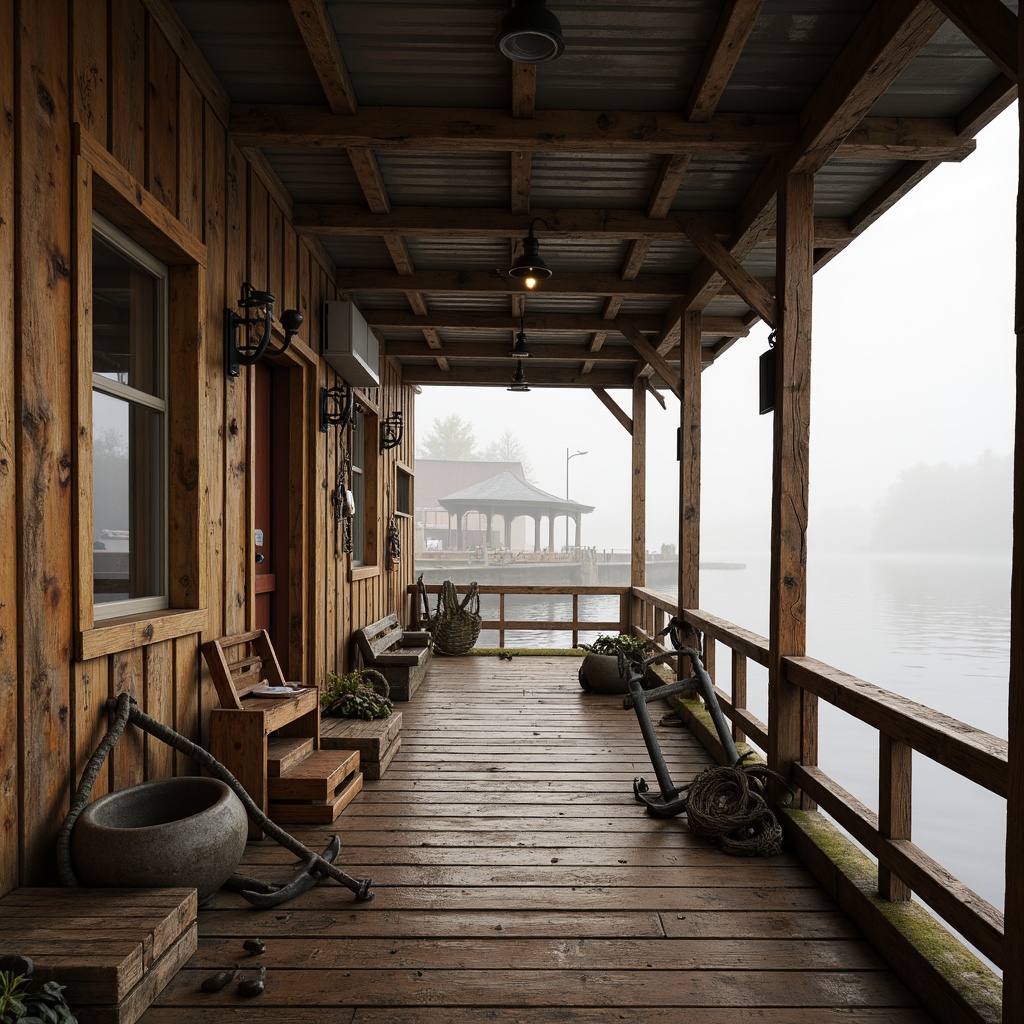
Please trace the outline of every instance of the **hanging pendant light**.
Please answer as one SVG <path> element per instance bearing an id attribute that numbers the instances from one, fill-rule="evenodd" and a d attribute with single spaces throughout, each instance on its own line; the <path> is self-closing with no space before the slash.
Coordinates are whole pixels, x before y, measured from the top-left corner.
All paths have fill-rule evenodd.
<path id="1" fill-rule="evenodd" d="M 534 226 L 538 221 L 548 226 L 542 218 L 534 218 L 530 225 L 528 236 L 522 239 L 523 252 L 514 262 L 508 273 L 513 279 L 522 280 L 527 289 L 533 290 L 538 281 L 552 276 L 552 272 L 546 265 L 539 255 L 539 242 L 534 231 Z"/>
<path id="2" fill-rule="evenodd" d="M 530 353 L 528 348 L 525 330 L 524 315 L 521 315 L 521 328 L 517 335 L 512 351 L 508 354 L 513 357 L 520 359 L 529 357 Z"/>
<path id="3" fill-rule="evenodd" d="M 510 386 L 507 390 L 515 392 L 528 392 L 531 390 L 525 376 L 523 368 L 522 358 L 516 360 L 516 368 Z"/>
<path id="4" fill-rule="evenodd" d="M 511 60 L 522 63 L 537 64 L 556 59 L 564 50 L 564 43 L 558 18 L 546 8 L 546 0 L 515 0 L 514 5 L 503 18 L 495 38 L 495 45 L 502 54 Z"/>

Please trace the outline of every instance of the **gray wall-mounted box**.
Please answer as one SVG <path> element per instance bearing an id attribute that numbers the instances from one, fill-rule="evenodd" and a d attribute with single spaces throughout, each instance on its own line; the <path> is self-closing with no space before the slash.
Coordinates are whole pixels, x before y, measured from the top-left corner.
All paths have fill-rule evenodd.
<path id="1" fill-rule="evenodd" d="M 379 387 L 379 350 L 377 338 L 369 328 L 358 308 L 349 300 L 325 301 L 323 306 L 322 325 L 322 353 L 327 363 L 340 374 L 347 384 L 357 387 Z"/>

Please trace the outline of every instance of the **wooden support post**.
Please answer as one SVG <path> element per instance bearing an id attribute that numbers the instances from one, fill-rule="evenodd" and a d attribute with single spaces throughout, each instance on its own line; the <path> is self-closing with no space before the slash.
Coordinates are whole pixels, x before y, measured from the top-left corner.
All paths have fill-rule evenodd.
<path id="1" fill-rule="evenodd" d="M 631 542 L 631 587 L 645 587 L 646 578 L 646 381 L 639 377 L 633 384 L 632 410 L 633 426 L 632 440 L 631 509 L 632 519 Z"/>
<path id="2" fill-rule="evenodd" d="M 879 811 L 878 820 L 880 835 L 890 839 L 907 840 L 911 839 L 912 801 L 912 749 L 908 744 L 879 733 Z M 878 869 L 878 885 L 880 897 L 895 902 L 902 902 L 911 899 L 911 891 L 905 882 L 880 863 Z"/>
<path id="3" fill-rule="evenodd" d="M 809 175 L 790 175 L 779 182 L 777 262 L 778 293 L 781 299 L 775 395 L 771 551 L 769 657 L 769 765 L 788 779 L 792 762 L 816 764 L 816 700 L 785 679 L 783 657 L 804 655 L 806 639 L 806 541 L 808 494 L 812 283 L 813 265 L 813 178 Z"/>
<path id="4" fill-rule="evenodd" d="M 1024 196 L 1020 190 L 1024 188 L 1024 137 L 1022 133 L 1018 171 L 1020 182 L 1017 211 L 1016 300 L 1015 316 L 1016 346 L 1016 409 L 1014 465 L 1013 542 L 1010 601 L 1010 649 L 1008 715 L 1008 783 L 1005 873 L 1006 877 L 1004 920 L 1004 965 L 1024 964 L 1024 874 L 1020 870 L 1019 857 L 1024 841 L 1024 621 L 1024 445 Z M 1024 972 L 1009 968 L 1003 979 L 1003 1021 L 1024 1020 Z M 1024 18 L 1018 18 L 1018 51 L 1024 53 Z M 1024 129 L 1024 107 L 1018 114 Z"/>
<path id="5" fill-rule="evenodd" d="M 688 311 L 682 318 L 681 360 L 682 394 L 680 413 L 679 519 L 678 603 L 679 611 L 699 608 L 700 503 L 701 414 L 701 313 Z"/>

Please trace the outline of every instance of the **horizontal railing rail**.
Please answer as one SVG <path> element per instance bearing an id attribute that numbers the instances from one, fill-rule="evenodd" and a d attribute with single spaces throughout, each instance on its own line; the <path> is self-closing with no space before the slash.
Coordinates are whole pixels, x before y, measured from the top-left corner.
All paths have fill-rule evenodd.
<path id="1" fill-rule="evenodd" d="M 543 632 L 571 632 L 571 646 L 578 646 L 580 632 L 602 632 L 629 633 L 630 588 L 621 586 L 588 586 L 576 584 L 546 585 L 479 584 L 478 591 L 482 599 L 491 596 L 498 596 L 498 614 L 496 618 L 482 617 L 481 630 L 497 631 L 499 635 L 498 647 L 505 648 L 506 632 L 524 631 Z M 571 598 L 571 614 L 569 618 L 555 618 L 546 620 L 509 619 L 506 615 L 506 597 Z M 618 619 L 580 619 L 580 598 L 603 595 L 618 597 Z M 411 586 L 409 590 L 412 606 L 411 622 L 415 628 L 424 624 L 424 612 L 418 586 Z M 424 585 L 433 613 L 436 609 L 436 596 L 441 590 L 441 584 Z M 460 595 L 465 596 L 465 585 L 460 585 Z"/>
<path id="2" fill-rule="evenodd" d="M 911 752 L 916 752 L 996 795 L 1007 796 L 1007 741 L 808 657 L 787 657 L 781 660 L 785 681 L 830 704 L 877 731 L 879 748 L 879 814 L 875 813 L 814 764 L 793 763 L 787 766 L 791 781 L 877 859 L 879 895 L 893 902 L 907 900 L 912 892 L 995 964 L 1004 967 L 1004 915 L 911 841 L 912 795 L 910 780 Z M 767 752 L 770 728 L 747 709 L 747 662 L 769 667 L 769 640 L 701 610 L 684 610 L 683 619 L 703 634 L 708 672 L 715 681 L 715 643 L 721 643 L 731 654 L 729 692 L 716 685 L 716 693 L 737 741 L 747 738 Z M 653 637 L 665 615 L 673 612 L 671 598 L 643 588 L 632 589 L 633 631 Z M 768 722 L 773 721 L 770 690 Z"/>

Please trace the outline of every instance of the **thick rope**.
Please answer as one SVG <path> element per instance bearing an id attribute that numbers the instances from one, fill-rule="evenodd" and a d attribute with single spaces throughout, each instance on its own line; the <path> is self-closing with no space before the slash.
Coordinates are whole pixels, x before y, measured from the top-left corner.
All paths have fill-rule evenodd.
<path id="1" fill-rule="evenodd" d="M 85 807 L 102 763 L 129 721 L 197 762 L 211 774 L 229 786 L 243 804 L 249 816 L 269 837 L 308 864 L 307 869 L 332 878 L 349 889 L 361 900 L 372 899 L 369 879 L 355 879 L 301 843 L 266 816 L 231 772 L 202 747 L 142 712 L 127 692 L 122 692 L 117 699 L 107 702 L 108 709 L 116 709 L 115 721 L 87 765 L 73 805 L 58 834 L 58 863 L 62 884 L 73 887 L 79 885 L 71 864 L 70 838 L 76 820 Z"/>
<path id="2" fill-rule="evenodd" d="M 781 776 L 760 764 L 742 764 L 734 766 L 716 766 L 703 770 L 687 788 L 686 813 L 690 829 L 697 835 L 711 839 L 725 852 L 736 855 L 755 856 L 769 856 L 781 852 L 783 835 L 781 825 L 765 799 L 768 781 L 773 778 L 781 782 L 792 792 L 792 788 Z"/>

